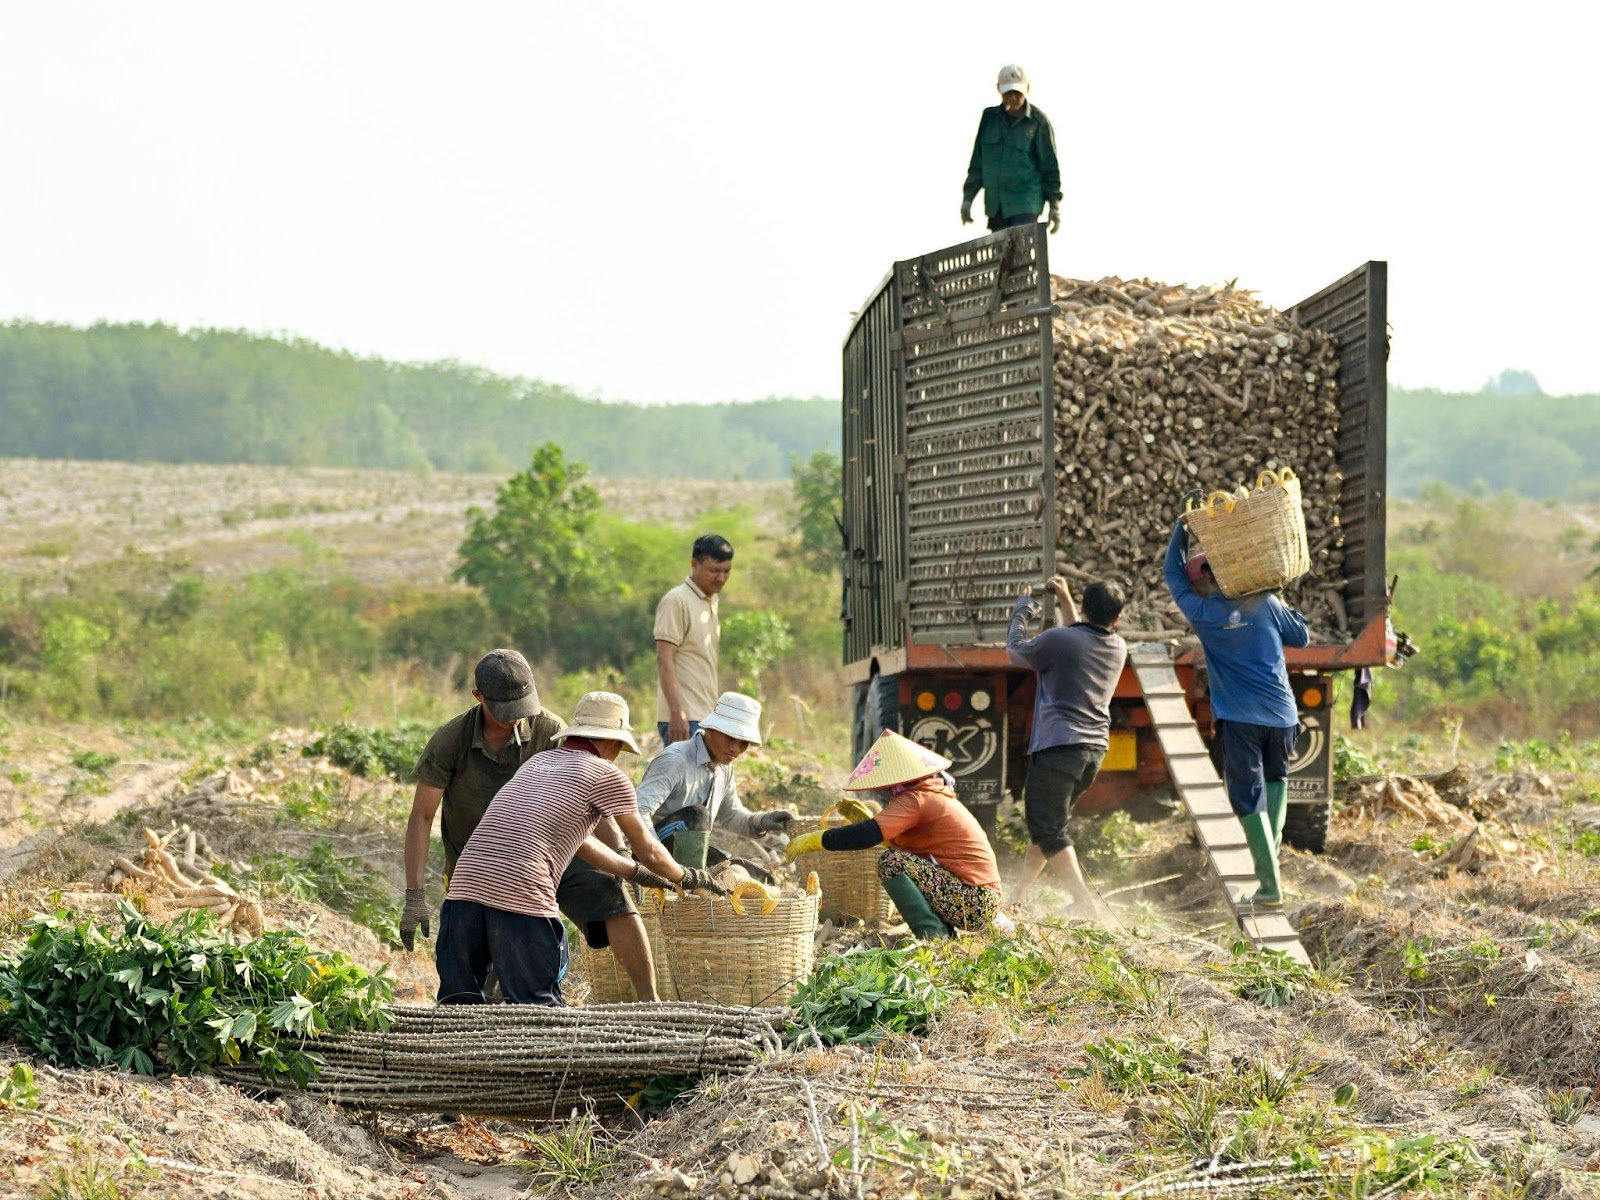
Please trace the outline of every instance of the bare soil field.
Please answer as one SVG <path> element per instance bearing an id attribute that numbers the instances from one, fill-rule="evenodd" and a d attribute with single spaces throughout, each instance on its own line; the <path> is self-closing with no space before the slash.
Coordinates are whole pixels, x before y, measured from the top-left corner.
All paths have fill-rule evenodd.
<path id="1" fill-rule="evenodd" d="M 33 576 L 60 574 L 133 554 L 183 558 L 201 573 L 227 577 L 287 562 L 301 562 L 310 547 L 336 558 L 347 572 L 364 582 L 435 584 L 449 579 L 469 506 L 492 507 L 500 476 L 347 469 L 142 464 L 14 459 L 0 461 L 0 573 Z M 681 523 L 705 512 L 748 506 L 767 527 L 777 528 L 788 484 L 601 479 L 590 479 L 610 510 L 628 519 Z"/>
<path id="2" fill-rule="evenodd" d="M 748 1076 L 708 1081 L 661 1114 L 596 1121 L 562 1112 L 549 1123 L 346 1112 L 299 1097 L 256 1096 L 203 1078 L 150 1078 L 36 1066 L 38 1107 L 0 1109 L 0 1175 L 18 1195 L 330 1197 L 812 1197 L 1164 1195 L 1580 1197 L 1600 1190 L 1600 942 L 1600 858 L 1581 852 L 1600 819 L 1592 781 L 1569 776 L 1457 771 L 1447 798 L 1495 844 L 1455 858 L 1440 828 L 1403 810 L 1376 811 L 1357 788 L 1334 821 L 1326 857 L 1287 852 L 1286 881 L 1315 972 L 1240 954 L 1231 944 L 1185 824 L 1173 818 L 1137 827 L 1137 850 L 1095 870 L 1117 928 L 1058 920 L 1045 902 L 1018 913 L 1026 952 L 1049 960 L 1048 976 L 1018 996 L 958 999 L 924 1035 L 786 1053 Z M 353 776 L 298 751 L 306 735 L 289 731 L 231 763 L 169 758 L 148 774 L 136 746 L 105 733 L 96 745 L 130 763 L 89 800 L 49 810 L 35 790 L 28 843 L 11 846 L 0 883 L 0 940 L 14 944 L 22 917 L 95 880 L 110 855 L 136 847 L 140 828 L 186 816 L 222 855 L 302 849 L 323 838 L 392 879 L 398 871 L 404 788 Z M 435 985 L 429 955 L 388 948 L 371 930 L 309 900 L 268 895 L 269 921 L 306 929 L 312 945 L 394 973 L 402 999 L 426 1001 Z M 9 758 L 66 798 L 82 729 L 22 737 L 12 731 Z M 826 952 L 901 938 L 845 928 L 826 933 Z M 307 814 L 300 783 L 331 783 L 337 803 Z M 202 781 L 236 777 L 214 805 L 192 800 Z M 755 804 L 797 798 L 793 780 L 756 791 Z M 783 759 L 761 773 L 775 782 L 815 762 Z M 818 779 L 803 798 L 816 807 L 838 781 Z M 22 1057 L 16 1046 L 0 1046 L 0 1075 Z"/>

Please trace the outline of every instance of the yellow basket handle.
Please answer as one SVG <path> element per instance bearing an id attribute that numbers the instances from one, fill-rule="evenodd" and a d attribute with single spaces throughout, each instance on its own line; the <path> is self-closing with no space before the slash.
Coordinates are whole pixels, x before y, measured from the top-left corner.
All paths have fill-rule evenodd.
<path id="1" fill-rule="evenodd" d="M 1225 506 L 1225 511 L 1229 513 L 1233 512 L 1236 502 L 1232 494 L 1224 491 L 1215 491 L 1210 494 L 1205 506 L 1209 510 L 1214 510 L 1220 503 Z"/>
<path id="2" fill-rule="evenodd" d="M 1280 475 L 1274 470 L 1268 469 L 1259 472 L 1256 484 L 1256 490 L 1264 490 L 1273 485 L 1280 485 L 1282 481 Z"/>
<path id="3" fill-rule="evenodd" d="M 807 895 L 814 896 L 820 896 L 821 892 L 820 878 L 817 872 L 813 870 L 809 872 L 805 884 L 805 891 Z"/>

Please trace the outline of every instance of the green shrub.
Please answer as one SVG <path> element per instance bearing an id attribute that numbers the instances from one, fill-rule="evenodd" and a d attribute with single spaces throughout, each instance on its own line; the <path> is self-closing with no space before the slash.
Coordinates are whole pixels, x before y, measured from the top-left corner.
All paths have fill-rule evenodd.
<path id="1" fill-rule="evenodd" d="M 424 598 L 390 619 L 384 628 L 384 646 L 388 653 L 438 666 L 457 661 L 470 667 L 480 655 L 498 641 L 492 617 L 480 594 L 474 591 L 459 590 Z"/>
<path id="2" fill-rule="evenodd" d="M 359 776 L 376 778 L 387 777 L 400 781 L 409 780 L 433 728 L 421 722 L 405 722 L 393 730 L 340 723 L 323 732 L 304 748 L 303 754 L 309 757 L 321 756 Z"/>
<path id="3" fill-rule="evenodd" d="M 797 1014 L 789 1033 L 796 1045 L 872 1044 L 894 1035 L 925 1034 L 936 1014 L 955 994 L 935 982 L 925 961 L 920 961 L 915 949 L 894 950 L 858 947 L 823 961 L 797 991 L 791 1003 Z"/>
<path id="4" fill-rule="evenodd" d="M 329 840 L 319 838 L 306 852 L 299 854 L 280 852 L 250 858 L 247 875 L 239 882 L 322 904 L 373 930 L 390 947 L 400 945 L 396 919 L 399 909 L 399 898 L 383 873 L 361 858 L 338 855 Z"/>
<path id="5" fill-rule="evenodd" d="M 385 1007 L 394 989 L 385 972 L 369 973 L 340 954 L 317 956 L 295 930 L 271 931 L 243 943 L 202 914 L 167 925 L 150 922 L 125 901 L 119 907 L 121 929 L 110 929 L 63 913 L 36 916 L 27 923 L 29 939 L 15 956 L 0 963 L 0 1031 L 58 1067 L 109 1067 L 153 1075 L 160 1067 L 186 1074 L 237 1065 L 257 1066 L 270 1077 L 286 1077 L 302 1085 L 317 1071 L 319 1061 L 309 1044 L 324 1033 L 387 1027 Z"/>

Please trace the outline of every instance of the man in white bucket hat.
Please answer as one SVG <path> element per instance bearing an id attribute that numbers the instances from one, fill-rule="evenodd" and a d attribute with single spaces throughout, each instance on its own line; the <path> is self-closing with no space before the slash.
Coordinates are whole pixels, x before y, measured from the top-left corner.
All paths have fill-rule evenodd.
<path id="1" fill-rule="evenodd" d="M 555 736 L 556 747 L 530 758 L 494 797 L 458 857 L 440 918 L 436 963 L 440 980 L 438 1003 L 481 1003 L 489 966 L 495 967 L 504 997 L 511 1003 L 561 1005 L 560 982 L 567 968 L 566 938 L 555 896 L 559 881 L 575 854 L 602 871 L 649 886 L 724 892 L 704 870 L 687 869 L 673 860 L 638 812 L 633 785 L 613 762 L 623 750 L 638 754 L 625 699 L 611 692 L 589 692 L 578 702 L 572 723 Z M 626 859 L 591 836 L 598 824 L 612 818 L 640 861 Z"/>
<path id="2" fill-rule="evenodd" d="M 669 846 L 674 859 L 687 866 L 704 867 L 713 827 L 749 837 L 786 831 L 793 814 L 784 809 L 755 813 L 745 808 L 739 798 L 733 764 L 749 747 L 761 745 L 759 701 L 738 692 L 723 692 L 711 713 L 701 720 L 698 730 L 688 740 L 668 745 L 650 764 L 638 787 L 638 807 L 653 822 L 656 834 Z"/>

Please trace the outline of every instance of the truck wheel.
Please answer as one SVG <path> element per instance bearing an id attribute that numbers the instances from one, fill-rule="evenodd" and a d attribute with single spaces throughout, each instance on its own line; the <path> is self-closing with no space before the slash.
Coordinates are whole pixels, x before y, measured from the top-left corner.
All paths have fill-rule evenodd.
<path id="1" fill-rule="evenodd" d="M 897 677 L 873 675 L 867 683 L 855 685 L 852 758 L 858 762 L 886 728 L 900 731 L 898 688 Z"/>
<path id="2" fill-rule="evenodd" d="M 1299 850 L 1319 854 L 1325 851 L 1331 804 L 1325 801 L 1305 804 L 1289 804 L 1286 810 L 1283 837 L 1285 843 Z"/>

